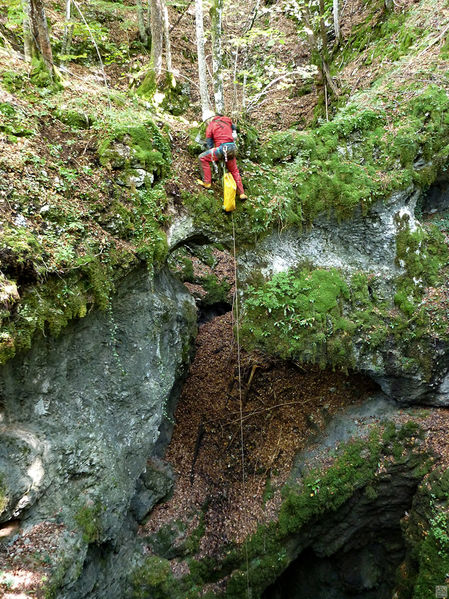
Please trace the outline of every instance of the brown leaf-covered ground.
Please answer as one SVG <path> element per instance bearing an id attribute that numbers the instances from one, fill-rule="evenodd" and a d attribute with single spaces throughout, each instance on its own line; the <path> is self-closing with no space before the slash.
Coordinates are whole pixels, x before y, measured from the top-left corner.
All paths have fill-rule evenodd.
<path id="1" fill-rule="evenodd" d="M 53 560 L 58 551 L 60 539 L 64 529 L 63 525 L 47 522 L 42 522 L 31 527 L 24 532 L 19 529 L 20 524 L 17 520 L 5 524 L 0 527 L 0 596 L 4 599 L 24 599 L 31 596 L 41 598 L 45 597 L 43 589 L 50 576 Z"/>
<path id="2" fill-rule="evenodd" d="M 274 487 L 282 484 L 288 476 L 295 455 L 313 435 L 322 429 L 333 414 L 343 407 L 360 402 L 377 388 L 362 376 L 302 367 L 268 358 L 260 354 L 241 351 L 241 367 L 239 372 L 231 312 L 202 325 L 196 343 L 196 354 L 175 415 L 176 423 L 173 438 L 166 455 L 178 478 L 173 498 L 155 509 L 142 534 L 152 533 L 165 523 L 178 519 L 188 522 L 207 500 L 206 533 L 202 541 L 202 552 L 213 553 L 230 540 L 241 541 L 265 517 L 262 498 L 268 476 Z"/>

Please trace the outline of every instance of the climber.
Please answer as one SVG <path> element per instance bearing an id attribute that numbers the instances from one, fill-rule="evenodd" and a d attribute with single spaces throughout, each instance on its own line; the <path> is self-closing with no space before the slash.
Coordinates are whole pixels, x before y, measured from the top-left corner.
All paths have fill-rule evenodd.
<path id="1" fill-rule="evenodd" d="M 203 176 L 202 180 L 198 179 L 197 183 L 207 189 L 211 188 L 211 173 L 210 162 L 216 162 L 220 160 L 224 160 L 227 168 L 234 178 L 241 201 L 247 200 L 247 196 L 244 191 L 236 159 L 236 149 L 235 140 L 237 136 L 236 128 L 230 118 L 210 111 L 206 111 L 204 120 L 208 122 L 206 130 L 206 145 L 208 150 L 200 154 L 199 158 L 201 171 Z"/>

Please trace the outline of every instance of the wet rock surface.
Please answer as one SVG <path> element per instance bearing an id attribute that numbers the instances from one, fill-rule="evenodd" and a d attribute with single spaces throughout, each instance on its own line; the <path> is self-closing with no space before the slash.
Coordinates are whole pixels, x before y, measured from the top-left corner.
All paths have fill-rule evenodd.
<path id="1" fill-rule="evenodd" d="M 196 330 L 196 308 L 188 293 L 168 272 L 161 272 L 154 279 L 143 267 L 124 280 L 107 312 L 94 312 L 69 326 L 59 338 L 37 337 L 31 350 L 1 367 L 0 471 L 7 474 L 3 481 L 7 502 L 0 519 L 21 518 L 23 526 L 30 527 L 41 521 L 49 520 L 68 527 L 61 552 L 64 556 L 61 597 L 103 596 L 100 580 L 103 567 L 96 558 L 107 561 L 109 552 L 121 552 L 120 546 L 134 525 L 127 514 L 132 506 L 138 519 L 169 491 L 172 477 L 161 467 L 148 465 L 147 460 L 154 453 L 161 425 L 167 416 L 166 407 L 171 397 L 177 393 L 189 353 L 190 342 Z M 107 574 L 109 591 L 113 588 L 116 597 L 121 596 L 120 584 L 125 570 Z"/>

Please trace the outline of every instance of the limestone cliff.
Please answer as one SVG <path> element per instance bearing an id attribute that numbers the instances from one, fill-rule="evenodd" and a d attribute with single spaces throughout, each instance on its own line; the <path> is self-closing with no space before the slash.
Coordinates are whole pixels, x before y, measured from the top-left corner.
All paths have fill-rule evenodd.
<path id="1" fill-rule="evenodd" d="M 64 533 L 49 559 L 60 564 L 58 597 L 85 597 L 103 575 L 88 566 L 91 560 L 89 546 L 104 547 L 103 557 L 120 546 L 124 528 L 132 529 L 133 515 L 146 513 L 158 499 L 169 491 L 171 474 L 150 460 L 163 450 L 173 407 L 190 353 L 190 344 L 196 328 L 196 310 L 188 293 L 166 270 L 153 277 L 143 266 L 123 280 L 107 312 L 94 312 L 68 326 L 57 340 L 40 336 L 34 340 L 32 350 L 9 361 L 1 370 L 1 398 L 0 451 L 3 497 L 1 522 L 19 518 L 27 530 L 42 521 L 63 525 Z M 107 583 L 114 596 L 120 596 L 120 579 L 125 576 L 125 570 Z M 106 591 L 99 588 L 93 596 L 106 596 Z"/>

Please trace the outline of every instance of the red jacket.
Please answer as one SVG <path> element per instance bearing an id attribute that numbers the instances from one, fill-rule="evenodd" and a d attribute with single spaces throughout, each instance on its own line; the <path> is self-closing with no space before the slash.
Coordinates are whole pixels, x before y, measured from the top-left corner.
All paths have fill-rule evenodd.
<path id="1" fill-rule="evenodd" d="M 215 116 L 208 125 L 206 129 L 206 144 L 208 148 L 218 147 L 222 143 L 234 142 L 234 140 L 232 132 L 236 129 L 229 117 L 223 116 Z"/>

